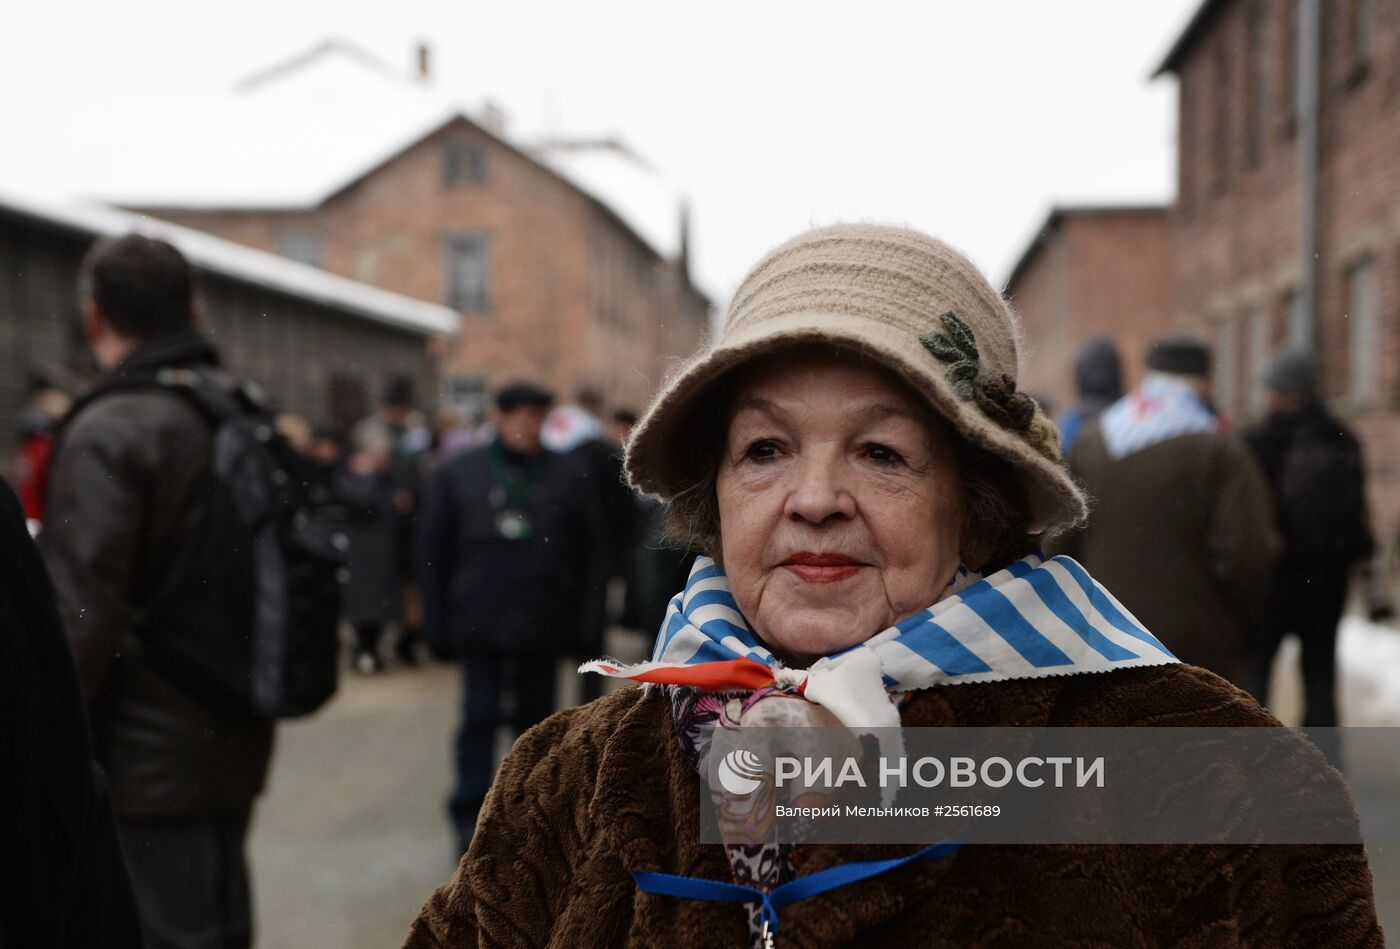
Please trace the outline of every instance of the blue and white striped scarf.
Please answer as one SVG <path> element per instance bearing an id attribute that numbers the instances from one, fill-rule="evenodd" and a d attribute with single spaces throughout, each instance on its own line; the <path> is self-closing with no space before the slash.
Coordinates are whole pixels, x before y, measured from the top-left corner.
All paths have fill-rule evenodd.
<path id="1" fill-rule="evenodd" d="M 1190 385 L 1172 378 L 1150 374 L 1138 388 L 1106 408 L 1100 417 L 1099 425 L 1109 456 L 1120 459 L 1169 439 L 1189 434 L 1215 432 L 1220 430 L 1220 421 Z"/>
<path id="2" fill-rule="evenodd" d="M 586 664 L 579 671 L 718 691 L 769 687 L 798 694 L 829 709 L 839 721 L 856 730 L 900 725 L 895 699 L 904 692 L 940 685 L 1063 676 L 1173 663 L 1180 661 L 1075 561 L 1062 555 L 1047 560 L 1037 553 L 983 579 L 962 571 L 943 599 L 859 644 L 800 669 L 787 668 L 754 634 L 740 612 L 723 571 L 708 557 L 697 558 L 684 591 L 673 598 L 649 662 L 628 666 L 604 659 Z"/>

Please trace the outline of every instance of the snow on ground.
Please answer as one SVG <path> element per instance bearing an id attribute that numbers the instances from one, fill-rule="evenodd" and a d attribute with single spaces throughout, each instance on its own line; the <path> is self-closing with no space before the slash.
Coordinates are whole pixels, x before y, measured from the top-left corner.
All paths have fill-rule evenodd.
<path id="1" fill-rule="evenodd" d="M 1339 679 L 1343 685 L 1345 702 L 1351 692 L 1348 710 L 1352 717 L 1344 722 L 1348 725 L 1400 725 L 1400 627 L 1370 622 L 1358 616 L 1347 616 L 1342 621 L 1339 637 Z"/>
<path id="2" fill-rule="evenodd" d="M 1400 626 L 1369 622 L 1358 615 L 1346 615 L 1339 627 L 1337 683 L 1341 726 L 1400 726 Z M 1284 640 L 1275 659 L 1269 694 L 1269 708 L 1284 724 L 1297 725 L 1302 720 L 1303 700 L 1299 642 L 1291 636 Z"/>

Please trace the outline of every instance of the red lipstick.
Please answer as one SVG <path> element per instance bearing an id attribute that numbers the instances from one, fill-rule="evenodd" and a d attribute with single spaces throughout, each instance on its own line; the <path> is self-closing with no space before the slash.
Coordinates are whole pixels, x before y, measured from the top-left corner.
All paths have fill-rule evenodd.
<path id="1" fill-rule="evenodd" d="M 782 565 L 804 581 L 810 583 L 835 583 L 852 577 L 866 564 L 845 555 L 830 553 L 799 552 L 790 556 Z"/>

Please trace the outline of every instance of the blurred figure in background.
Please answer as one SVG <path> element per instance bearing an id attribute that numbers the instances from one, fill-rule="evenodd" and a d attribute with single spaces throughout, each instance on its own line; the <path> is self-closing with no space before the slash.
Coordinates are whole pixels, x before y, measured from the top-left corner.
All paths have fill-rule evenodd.
<path id="1" fill-rule="evenodd" d="M 617 409 L 611 414 L 612 429 L 611 427 L 612 438 L 621 446 L 625 447 L 630 436 L 631 431 L 638 421 L 638 415 L 634 411 L 627 409 Z"/>
<path id="2" fill-rule="evenodd" d="M 1085 424 L 1098 418 L 1104 409 L 1123 396 L 1121 361 L 1116 343 L 1105 334 L 1088 339 L 1080 349 L 1075 359 L 1074 372 L 1077 399 L 1074 405 L 1060 420 L 1062 451 L 1067 454 Z"/>
<path id="3" fill-rule="evenodd" d="M 1267 705 L 1270 669 L 1282 638 L 1292 632 L 1299 638 L 1305 693 L 1304 727 L 1330 727 L 1339 724 L 1335 692 L 1337 631 L 1347 595 L 1350 569 L 1372 557 L 1374 546 L 1368 520 L 1361 449 L 1353 433 L 1327 410 L 1319 395 L 1316 360 L 1306 353 L 1286 352 L 1276 359 L 1265 378 L 1269 411 L 1263 423 L 1246 437 L 1265 474 L 1274 504 L 1283 547 L 1273 573 L 1268 606 L 1262 621 L 1254 627 L 1245 687 Z M 1336 763 L 1335 749 L 1324 748 Z"/>
<path id="4" fill-rule="evenodd" d="M 589 440 L 606 437 L 600 415 L 602 407 L 601 399 L 593 390 L 585 389 L 579 392 L 575 402 L 553 407 L 546 416 L 541 437 L 542 443 L 547 450 L 560 454 L 567 454 Z"/>
<path id="5" fill-rule="evenodd" d="M 394 617 L 399 631 L 394 652 L 400 661 L 409 665 L 417 664 L 417 645 L 421 639 L 422 615 L 416 579 L 417 518 L 419 499 L 419 457 L 431 447 L 432 434 L 421 412 L 415 406 L 412 380 L 399 377 L 388 386 L 380 410 L 364 422 L 377 422 L 387 434 L 389 449 L 388 468 L 393 486 L 393 506 L 395 574 L 401 587 L 397 600 L 399 613 Z"/>
<path id="6" fill-rule="evenodd" d="M 333 426 L 315 428 L 308 453 L 324 483 L 330 486 L 334 473 L 343 462 L 346 449 L 346 440 L 343 431 Z"/>
<path id="7" fill-rule="evenodd" d="M 1209 350 L 1191 337 L 1168 337 L 1154 342 L 1146 357 L 1147 376 L 1136 390 L 1114 403 L 1081 433 L 1067 459 L 1068 467 L 1094 501 L 1087 523 L 1047 543 L 1048 552 L 1075 557 L 1117 597 L 1183 661 L 1204 667 L 1238 684 L 1243 679 L 1247 643 L 1263 608 L 1278 542 L 1266 483 L 1248 448 L 1237 438 L 1220 433 L 1220 423 L 1204 402 L 1210 367 Z"/>
<path id="8" fill-rule="evenodd" d="M 472 425 L 460 411 L 452 408 L 441 408 L 434 414 L 431 426 L 431 439 L 429 449 L 419 456 L 419 466 L 418 481 L 420 485 L 425 485 L 432 472 L 445 463 L 465 452 L 484 444 L 485 440 L 479 433 L 480 424 Z"/>
<path id="9" fill-rule="evenodd" d="M 18 421 L 19 443 L 18 474 L 18 492 L 26 518 L 32 526 L 43 522 L 44 503 L 49 477 L 54 431 L 72 406 L 72 397 L 56 389 L 46 388 L 36 392 L 22 411 Z"/>
<path id="10" fill-rule="evenodd" d="M 275 419 L 275 429 L 287 442 L 289 446 L 302 455 L 309 455 L 313 442 L 314 434 L 311 425 L 302 416 L 291 413 L 279 413 Z"/>
<path id="11" fill-rule="evenodd" d="M 634 525 L 632 539 L 624 553 L 625 588 L 621 612 L 616 621 L 619 627 L 645 634 L 644 649 L 633 661 L 641 661 L 650 650 L 650 641 L 663 621 L 669 603 L 676 590 L 683 588 L 699 549 L 671 536 L 668 531 L 668 507 L 660 501 L 632 490 Z M 629 410 L 616 410 L 612 416 L 614 438 L 625 448 L 639 416 Z"/>
<path id="12" fill-rule="evenodd" d="M 354 667 L 363 674 L 377 673 L 384 667 L 379 645 L 386 624 L 400 622 L 403 610 L 398 548 L 399 522 L 396 506 L 397 485 L 391 468 L 392 436 L 388 426 L 373 417 L 358 424 L 351 435 L 351 455 L 333 476 L 333 494 L 346 506 L 349 549 L 349 578 L 344 602 L 345 618 L 355 632 Z"/>
<path id="13" fill-rule="evenodd" d="M 456 782 L 448 807 L 459 845 L 465 852 L 492 777 L 495 736 L 503 717 L 503 691 L 508 685 L 514 695 L 514 730 L 519 734 L 555 711 L 557 663 L 594 619 L 590 593 L 596 588 L 598 515 L 595 494 L 582 485 L 575 461 L 544 450 L 540 434 L 553 396 L 534 384 L 516 382 L 496 393 L 495 438 L 487 446 L 465 453 L 437 470 L 429 483 L 422 525 L 422 580 L 428 636 L 436 652 L 456 654 L 463 663 L 462 719 L 455 746 Z"/>
<path id="14" fill-rule="evenodd" d="M 94 398 L 77 407 L 58 436 L 49 491 L 49 515 L 39 542 L 56 591 L 92 722 L 98 760 L 107 773 L 122 842 L 149 947 L 246 947 L 252 941 L 252 914 L 245 842 L 254 800 L 263 790 L 273 742 L 274 722 L 222 707 L 201 685 L 161 672 L 144 643 L 191 632 L 184 621 L 163 609 L 171 591 L 183 590 L 185 562 L 198 558 L 207 497 L 214 486 L 211 425 L 187 397 L 149 385 L 123 389 L 123 385 L 173 368 L 208 374 L 218 368 L 218 354 L 196 327 L 193 270 L 171 244 L 137 235 L 98 241 L 82 265 L 83 332 L 102 375 Z"/>
<path id="15" fill-rule="evenodd" d="M 594 581 L 599 585 L 589 593 L 593 611 L 591 622 L 579 628 L 579 638 L 571 650 L 582 662 L 604 653 L 605 634 L 612 618 L 607 585 L 624 583 L 631 552 L 636 543 L 638 516 L 635 493 L 625 480 L 622 457 L 623 445 L 602 422 L 604 408 L 601 395 L 592 389 L 582 389 L 576 397 L 577 408 L 587 415 L 586 424 L 578 426 L 573 446 L 565 448 L 577 465 L 582 481 L 579 489 L 593 492 L 601 518 L 599 531 L 594 540 L 598 559 L 606 568 Z M 602 694 L 602 677 L 588 676 L 580 683 L 583 701 L 590 701 Z"/>
<path id="16" fill-rule="evenodd" d="M 0 478 L 0 631 L 0 760 L 5 761 L 6 777 L 0 784 L 0 838 L 11 873 L 0 894 L 0 946 L 69 949 L 138 949 L 143 945 L 140 922 L 118 839 L 105 782 L 93 759 L 92 743 L 78 680 L 47 572 L 26 530 L 23 512 L 9 485 Z"/>

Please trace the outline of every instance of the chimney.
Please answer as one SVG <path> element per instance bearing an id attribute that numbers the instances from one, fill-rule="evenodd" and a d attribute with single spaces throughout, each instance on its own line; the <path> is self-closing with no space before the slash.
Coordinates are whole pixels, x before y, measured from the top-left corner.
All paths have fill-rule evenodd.
<path id="1" fill-rule="evenodd" d="M 691 214 L 689 201 L 683 198 L 680 203 L 679 212 L 679 258 L 677 262 L 682 276 L 689 284 L 690 278 L 690 271 L 691 241 L 690 237 L 691 223 Z"/>
<path id="2" fill-rule="evenodd" d="M 416 50 L 417 58 L 417 67 L 420 80 L 426 83 L 431 80 L 432 76 L 431 61 L 431 47 L 425 42 L 420 42 L 417 46 Z"/>
<path id="3" fill-rule="evenodd" d="M 478 118 L 482 127 L 498 137 L 504 138 L 507 131 L 508 117 L 503 108 L 493 101 L 489 100 L 483 100 Z"/>

